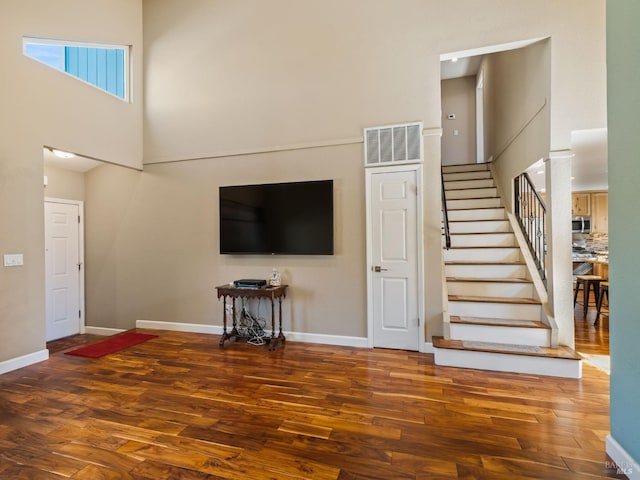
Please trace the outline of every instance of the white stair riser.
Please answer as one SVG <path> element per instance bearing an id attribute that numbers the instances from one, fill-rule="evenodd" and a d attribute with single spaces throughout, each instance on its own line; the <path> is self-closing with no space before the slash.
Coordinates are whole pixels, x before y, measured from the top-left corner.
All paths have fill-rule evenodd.
<path id="1" fill-rule="evenodd" d="M 489 234 L 480 234 L 476 235 L 470 234 L 464 235 L 451 235 L 452 246 L 457 247 L 473 247 L 496 246 L 516 246 L 516 239 L 514 233 L 491 233 Z"/>
<path id="2" fill-rule="evenodd" d="M 570 378 L 582 378 L 582 364 L 580 360 L 572 360 L 497 353 L 435 348 L 434 353 L 435 365 L 478 369 L 507 372 L 534 374 Z"/>
<path id="3" fill-rule="evenodd" d="M 509 247 L 505 248 L 466 248 L 445 250 L 444 255 L 444 261 L 473 261 L 496 262 L 517 262 L 521 260 L 520 249 L 516 247 Z"/>
<path id="4" fill-rule="evenodd" d="M 540 320 L 541 315 L 541 306 L 537 304 L 519 304 L 484 302 L 471 302 L 451 301 L 448 302 L 449 308 L 449 314 L 455 316 L 469 316 L 504 319 L 535 320 Z"/>
<path id="5" fill-rule="evenodd" d="M 484 342 L 510 344 L 533 346 L 550 346 L 550 330 L 539 328 L 513 327 L 490 325 L 472 325 L 468 324 L 450 323 L 450 334 L 452 339 L 461 340 L 480 341 Z"/>
<path id="6" fill-rule="evenodd" d="M 451 181 L 467 180 L 480 179 L 487 179 L 492 178 L 490 171 L 486 170 L 482 171 L 469 172 L 451 173 L 444 173 L 443 176 L 445 183 Z"/>
<path id="7" fill-rule="evenodd" d="M 493 179 L 490 178 L 486 179 L 476 179 L 453 181 L 445 181 L 445 190 L 447 191 L 459 189 L 466 189 L 479 188 L 494 187 L 495 185 Z"/>
<path id="8" fill-rule="evenodd" d="M 464 209 L 485 208 L 491 208 L 502 207 L 501 199 L 497 197 L 490 197 L 478 199 L 452 199 L 447 197 L 447 202 L 446 202 L 448 210 Z"/>
<path id="9" fill-rule="evenodd" d="M 487 164 L 466 164 L 462 165 L 442 165 L 442 172 L 446 174 L 447 173 L 458 173 L 462 172 L 483 171 L 489 171 Z"/>
<path id="10" fill-rule="evenodd" d="M 479 198 L 491 198 L 496 197 L 497 191 L 495 187 L 490 188 L 479 188 L 460 190 L 454 190 L 446 192 L 446 196 L 447 200 L 463 199 L 472 198 L 474 199 Z"/>
<path id="11" fill-rule="evenodd" d="M 511 230 L 510 222 L 506 220 L 492 220 L 490 221 L 467 221 L 463 222 L 451 221 L 449 223 L 449 228 L 451 233 L 477 233 L 500 232 L 510 232 Z"/>
<path id="12" fill-rule="evenodd" d="M 490 282 L 481 282 L 449 281 L 447 284 L 447 290 L 450 295 L 472 296 L 499 297 L 533 298 L 534 289 L 531 283 Z"/>
<path id="13" fill-rule="evenodd" d="M 508 264 L 504 265 L 496 264 L 483 265 L 465 264 L 447 264 L 445 267 L 446 277 L 465 278 L 526 278 L 527 272 L 526 265 L 519 264 L 513 265 Z"/>
<path id="14" fill-rule="evenodd" d="M 448 212 L 448 218 L 450 222 L 455 221 L 478 220 L 506 220 L 507 218 L 505 210 L 502 206 L 498 208 L 472 209 L 466 210 L 452 210 Z"/>

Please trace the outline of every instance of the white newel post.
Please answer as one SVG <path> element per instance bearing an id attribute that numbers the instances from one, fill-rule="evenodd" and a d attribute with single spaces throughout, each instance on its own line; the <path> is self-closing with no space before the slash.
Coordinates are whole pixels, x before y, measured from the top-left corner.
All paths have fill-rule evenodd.
<path id="1" fill-rule="evenodd" d="M 575 335 L 574 330 L 572 271 L 571 197 L 571 159 L 574 154 L 569 150 L 551 152 L 546 162 L 547 234 L 547 272 L 548 276 L 547 285 L 549 305 L 558 327 L 558 343 L 574 348 Z"/>

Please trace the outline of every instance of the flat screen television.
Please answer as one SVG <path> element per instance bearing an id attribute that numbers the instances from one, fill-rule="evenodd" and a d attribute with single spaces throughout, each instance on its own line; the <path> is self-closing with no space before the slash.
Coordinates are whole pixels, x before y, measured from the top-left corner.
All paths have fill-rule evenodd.
<path id="1" fill-rule="evenodd" d="M 219 191 L 219 200 L 220 228 L 219 233 L 221 254 L 334 255 L 333 203 L 333 180 L 312 181 L 231 186 L 220 186 Z"/>

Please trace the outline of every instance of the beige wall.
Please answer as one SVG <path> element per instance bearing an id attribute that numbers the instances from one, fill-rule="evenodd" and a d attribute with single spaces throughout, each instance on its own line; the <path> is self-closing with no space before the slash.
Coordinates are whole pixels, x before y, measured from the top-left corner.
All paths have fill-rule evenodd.
<path id="1" fill-rule="evenodd" d="M 44 197 L 73 200 L 84 201 L 85 191 L 85 186 L 84 173 L 63 169 L 57 167 L 44 165 L 44 174 L 47 178 L 48 183 L 44 190 Z"/>
<path id="2" fill-rule="evenodd" d="M 538 160 L 548 158 L 550 150 L 550 106 L 553 100 L 550 96 L 550 83 L 551 79 L 550 62 L 551 45 L 548 39 L 524 48 L 493 54 L 485 65 L 485 71 L 489 71 L 489 81 L 485 80 L 485 94 L 491 98 L 490 112 L 491 152 L 496 168 L 497 176 L 496 180 L 504 197 L 503 201 L 508 210 L 512 211 L 512 179 Z"/>
<path id="3" fill-rule="evenodd" d="M 301 2 L 293 0 L 191 0 L 187 4 L 170 0 L 148 0 L 144 2 L 145 60 L 145 163 L 190 158 L 203 158 L 281 146 L 333 141 L 362 135 L 363 127 L 422 120 L 426 128 L 441 127 L 440 54 L 527 39 L 551 37 L 552 92 L 557 101 L 551 110 L 552 149 L 569 147 L 571 131 L 578 125 L 605 126 L 605 103 L 604 0 L 523 0 L 519 2 L 462 0 L 451 2 L 436 0 L 403 0 L 384 2 L 327 0 Z"/>
<path id="4" fill-rule="evenodd" d="M 87 174 L 86 217 L 87 322 L 90 326 L 133 328 L 137 319 L 222 325 L 222 308 L 216 296 L 214 287 L 241 278 L 267 278 L 274 267 L 281 272 L 285 281 L 291 285 L 285 304 L 284 328 L 300 332 L 366 337 L 364 269 L 364 176 L 360 144 L 311 150 L 302 157 L 298 151 L 181 162 L 147 166 L 143 172 L 107 165 L 96 168 Z M 218 186 L 225 185 L 311 180 L 333 179 L 335 200 L 335 256 L 235 256 L 219 254 Z M 262 304 L 262 315 L 267 317 L 267 303 Z"/>
<path id="5" fill-rule="evenodd" d="M 3 0 L 0 17 L 0 61 L 2 68 L 0 96 L 0 216 L 5 226 L 0 231 L 0 255 L 7 253 L 24 253 L 24 267 L 0 267 L 0 362 L 41 351 L 45 348 L 44 242 L 43 211 L 43 146 L 47 145 L 125 164 L 140 166 L 142 153 L 142 107 L 140 94 L 142 83 L 142 2 L 134 0 L 98 0 L 90 2 L 71 0 L 52 2 L 45 0 Z M 126 103 L 24 56 L 22 52 L 22 35 L 133 45 L 134 95 L 132 104 Z"/>
<path id="6" fill-rule="evenodd" d="M 460 78 L 445 80 L 441 82 L 442 113 L 442 141 L 441 164 L 446 165 L 476 162 L 476 76 L 469 76 Z M 454 114 L 456 119 L 448 119 L 448 114 Z"/>

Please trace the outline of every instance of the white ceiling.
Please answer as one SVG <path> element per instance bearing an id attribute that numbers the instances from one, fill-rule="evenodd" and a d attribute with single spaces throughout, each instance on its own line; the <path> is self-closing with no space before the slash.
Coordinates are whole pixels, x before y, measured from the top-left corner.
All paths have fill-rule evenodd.
<path id="1" fill-rule="evenodd" d="M 68 159 L 61 158 L 53 154 L 49 148 L 43 148 L 44 166 L 51 166 L 63 169 L 84 173 L 100 165 L 104 164 L 103 162 L 78 155 Z"/>
<path id="2" fill-rule="evenodd" d="M 469 76 L 475 76 L 481 66 L 483 55 L 468 57 L 458 58 L 457 61 L 447 60 L 441 62 L 441 80 L 444 80 Z"/>

